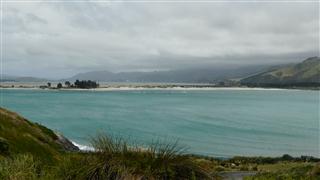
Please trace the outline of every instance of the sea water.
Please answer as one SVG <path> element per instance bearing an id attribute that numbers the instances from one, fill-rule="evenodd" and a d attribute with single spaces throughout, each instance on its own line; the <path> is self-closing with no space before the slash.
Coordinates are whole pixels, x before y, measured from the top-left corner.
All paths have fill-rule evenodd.
<path id="1" fill-rule="evenodd" d="M 1 89 L 1 106 L 16 112 L 30 120 L 39 123 L 63 134 L 72 141 L 82 145 L 89 145 L 90 138 L 98 133 L 106 133 L 126 138 L 130 141 L 142 146 L 157 141 L 164 142 L 177 140 L 180 146 L 188 148 L 187 153 L 224 157 L 229 157 L 238 155 L 251 156 L 280 156 L 284 154 L 289 154 L 295 156 L 306 155 L 319 156 L 319 91 L 301 90 L 256 90 L 252 89 L 232 90 L 221 89 L 215 90 L 158 90 L 94 91 L 87 90 L 79 91 L 8 89 Z"/>

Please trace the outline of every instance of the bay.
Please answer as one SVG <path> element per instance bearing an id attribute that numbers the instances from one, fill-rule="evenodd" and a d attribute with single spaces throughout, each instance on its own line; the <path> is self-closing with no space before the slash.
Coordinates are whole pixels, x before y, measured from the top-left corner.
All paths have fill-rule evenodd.
<path id="1" fill-rule="evenodd" d="M 238 155 L 249 156 L 280 156 L 284 154 L 289 154 L 294 156 L 309 155 L 319 157 L 319 91 L 299 90 L 256 90 L 252 89 L 236 90 L 154 90 L 100 91 L 74 91 L 15 89 L 1 89 L 1 106 L 16 112 L 32 121 L 37 122 L 63 134 L 70 139 L 78 144 L 89 145 L 90 137 L 95 135 L 99 132 L 122 136 L 133 142 L 143 145 L 159 140 L 163 142 L 177 140 L 181 146 L 188 148 L 188 153 L 224 157 L 229 157 Z"/>

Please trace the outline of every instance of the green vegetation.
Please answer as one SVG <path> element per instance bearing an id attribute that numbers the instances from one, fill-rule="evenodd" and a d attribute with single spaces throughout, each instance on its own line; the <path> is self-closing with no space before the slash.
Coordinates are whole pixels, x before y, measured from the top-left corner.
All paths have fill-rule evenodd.
<path id="1" fill-rule="evenodd" d="M 28 154 L 24 154 L 22 155 L 17 155 L 12 158 L 0 159 L 0 179 L 20 180 L 31 179 L 37 179 L 40 175 L 41 167 L 39 163 L 32 155 Z"/>
<path id="2" fill-rule="evenodd" d="M 86 153 L 81 159 L 80 162 L 86 162 L 84 167 L 83 165 L 79 168 L 71 168 L 80 170 L 71 176 L 77 179 L 152 179 L 209 179 L 212 177 L 188 156 L 181 154 L 181 149 L 176 146 L 176 144 L 165 144 L 157 143 L 148 147 L 149 148 L 142 149 L 136 146 L 129 146 L 127 142 L 123 139 L 104 135 L 100 135 L 92 139 L 92 144 L 97 152 Z M 74 163 L 69 165 L 74 166 Z"/>
<path id="3" fill-rule="evenodd" d="M 62 84 L 63 83 L 58 83 L 57 85 L 57 89 L 61 89 L 63 87 Z"/>
<path id="4" fill-rule="evenodd" d="M 115 179 L 202 179 L 211 179 L 212 177 L 207 171 L 200 166 L 189 156 L 180 154 L 180 149 L 174 144 L 155 144 L 145 149 L 129 146 L 122 138 L 111 138 L 110 136 L 100 135 L 92 140 L 92 144 L 96 148 L 97 152 L 70 153 L 64 154 L 53 166 L 49 166 L 41 161 L 28 154 L 18 155 L 0 160 L 0 179 L 76 179 Z"/>
<path id="5" fill-rule="evenodd" d="M 230 172 L 245 171 L 253 171 L 258 173 L 252 177 L 247 177 L 247 179 L 320 179 L 320 170 L 319 159 L 311 157 L 304 156 L 297 158 L 286 155 L 277 158 L 255 157 L 236 157 L 224 160 L 209 157 L 186 154 L 183 148 L 179 147 L 176 142 L 172 143 L 163 143 L 159 141 L 143 147 L 128 143 L 124 138 L 101 134 L 91 139 L 91 143 L 95 150 L 94 152 L 69 151 L 73 149 L 66 139 L 61 139 L 61 135 L 57 135 L 49 129 L 38 124 L 32 123 L 12 112 L 0 108 L 0 179 L 9 180 L 55 180 L 59 179 L 68 180 L 76 179 L 83 180 L 87 179 L 92 180 L 108 179 L 115 180 L 121 179 L 152 180 L 161 179 L 165 180 L 170 179 L 220 179 Z"/>
<path id="6" fill-rule="evenodd" d="M 72 84 L 68 81 L 67 81 L 63 84 L 65 85 L 64 87 L 62 83 L 59 82 L 56 87 L 52 87 L 50 82 L 47 83 L 47 85 L 41 85 L 40 88 L 45 89 L 47 88 L 52 89 L 70 88 L 76 88 L 85 89 L 98 88 L 99 86 L 99 85 L 96 81 L 86 80 L 80 80 L 82 81 L 77 80 L 73 83 L 75 84 Z"/>
<path id="7" fill-rule="evenodd" d="M 258 173 L 254 176 L 250 177 L 246 177 L 245 180 L 264 180 L 268 179 L 291 180 L 299 179 L 314 180 L 319 180 L 320 178 L 320 164 L 304 163 L 296 163 L 282 162 L 282 163 L 263 165 L 259 166 L 260 172 Z"/>
<path id="8" fill-rule="evenodd" d="M 98 85 L 95 81 L 87 80 L 89 81 L 83 80 L 82 81 L 76 80 L 74 84 L 75 87 L 77 88 L 86 89 L 95 88 L 99 87 L 99 83 Z"/>
<path id="9" fill-rule="evenodd" d="M 242 85 L 252 86 L 273 87 L 320 87 L 320 57 L 312 57 L 305 60 L 301 63 L 296 64 L 274 69 L 270 71 L 261 73 L 256 75 L 245 78 L 240 81 Z"/>
<path id="10" fill-rule="evenodd" d="M 71 85 L 72 84 L 68 81 L 66 81 L 65 84 L 66 87 L 70 87 Z"/>
<path id="11" fill-rule="evenodd" d="M 50 162 L 54 161 L 60 155 L 64 152 L 65 148 L 59 143 L 59 139 L 54 132 L 47 128 L 38 124 L 31 122 L 23 118 L 15 113 L 8 111 L 0 107 L 0 155 L 12 155 L 20 153 L 29 153 L 40 158 Z"/>

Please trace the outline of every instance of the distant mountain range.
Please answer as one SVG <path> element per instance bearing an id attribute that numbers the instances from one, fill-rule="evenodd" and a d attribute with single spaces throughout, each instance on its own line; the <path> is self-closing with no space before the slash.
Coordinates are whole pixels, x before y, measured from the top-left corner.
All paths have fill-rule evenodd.
<path id="1" fill-rule="evenodd" d="M 263 72 L 270 68 L 269 66 L 257 65 L 252 65 L 250 66 L 242 67 L 238 68 L 228 67 L 214 67 L 200 68 L 186 69 L 166 71 L 140 72 L 126 72 L 114 73 L 107 71 L 95 71 L 83 73 L 78 74 L 72 77 L 64 80 L 74 81 L 78 79 L 81 80 L 93 80 L 101 82 L 142 82 L 146 83 L 150 82 L 167 83 L 212 83 L 228 79 L 233 79 L 240 78 L 261 72 Z"/>
<path id="2" fill-rule="evenodd" d="M 248 77 L 241 80 L 241 84 L 252 86 L 320 86 L 320 57 L 311 57 L 298 64 L 289 65 L 284 67 L 278 68 Z"/>
<path id="3" fill-rule="evenodd" d="M 220 67 L 216 67 L 194 68 L 177 70 L 145 72 L 123 72 L 115 73 L 107 71 L 95 71 L 77 74 L 72 77 L 55 81 L 61 82 L 65 81 L 86 80 L 91 80 L 101 82 L 127 82 L 150 83 L 216 83 L 221 81 L 233 79 L 239 81 L 242 85 L 253 86 L 320 86 L 320 57 L 311 57 L 298 64 L 290 64 L 273 66 L 261 65 L 252 65 L 234 68 L 230 66 Z M 47 79 L 32 77 L 22 77 L 3 75 L 1 81 L 22 82 L 44 82 L 53 81 Z"/>
<path id="4" fill-rule="evenodd" d="M 24 76 L 25 77 L 16 76 L 6 75 L 4 74 L 0 80 L 0 81 L 5 82 L 45 82 L 49 80 L 47 79 L 34 77 L 30 77 Z"/>

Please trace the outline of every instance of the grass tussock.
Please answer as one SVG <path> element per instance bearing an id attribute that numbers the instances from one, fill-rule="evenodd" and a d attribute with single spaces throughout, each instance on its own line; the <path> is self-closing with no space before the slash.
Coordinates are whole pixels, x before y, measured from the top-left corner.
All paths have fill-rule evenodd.
<path id="1" fill-rule="evenodd" d="M 0 179 L 17 180 L 29 180 L 36 179 L 41 176 L 41 167 L 39 161 L 36 160 L 32 155 L 28 154 L 24 154 L 22 155 L 18 155 L 13 158 L 4 158 L 0 160 Z"/>
<path id="2" fill-rule="evenodd" d="M 177 142 L 171 143 L 163 143 L 157 141 L 144 148 L 130 144 L 125 139 L 104 135 L 99 135 L 91 139 L 92 145 L 96 151 L 92 152 L 68 153 L 60 156 L 59 160 L 56 164 L 45 166 L 40 160 L 36 159 L 31 155 L 17 155 L 12 158 L 6 158 L 0 159 L 0 179 L 11 180 L 55 179 L 74 180 L 72 179 L 83 180 L 123 180 L 127 179 L 144 180 L 189 179 L 212 179 L 208 172 L 203 168 L 191 157 L 184 154 L 185 149 L 178 146 Z"/>
<path id="3" fill-rule="evenodd" d="M 87 173 L 87 178 L 96 180 L 103 179 L 209 179 L 211 178 L 208 172 L 207 172 L 196 163 L 188 156 L 184 154 L 185 149 L 178 146 L 177 142 L 169 143 L 164 143 L 157 141 L 145 148 L 141 148 L 135 145 L 129 145 L 123 138 L 119 138 L 103 135 L 99 135 L 92 139 L 92 144 L 97 152 L 92 156 L 96 157 L 96 160 L 89 163 L 89 167 Z"/>

